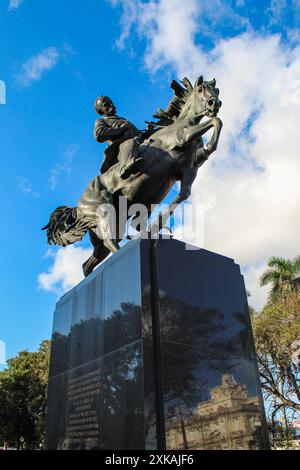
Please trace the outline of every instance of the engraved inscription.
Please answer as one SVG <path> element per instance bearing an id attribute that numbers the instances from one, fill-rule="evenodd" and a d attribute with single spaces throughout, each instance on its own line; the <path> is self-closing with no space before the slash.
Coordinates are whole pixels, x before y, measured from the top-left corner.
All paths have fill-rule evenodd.
<path id="1" fill-rule="evenodd" d="M 100 398 L 101 376 L 100 370 L 99 369 L 70 380 L 68 390 L 69 413 L 66 433 L 68 441 L 74 443 L 83 441 L 86 439 L 95 439 L 99 440 L 100 436 L 99 415 Z"/>

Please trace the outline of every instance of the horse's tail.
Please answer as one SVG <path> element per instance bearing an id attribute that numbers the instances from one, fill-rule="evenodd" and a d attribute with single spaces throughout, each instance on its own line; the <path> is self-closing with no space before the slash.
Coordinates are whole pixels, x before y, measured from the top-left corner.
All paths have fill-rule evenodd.
<path id="1" fill-rule="evenodd" d="M 41 230 L 47 230 L 48 244 L 52 244 L 64 246 L 74 243 L 81 240 L 89 229 L 93 226 L 90 219 L 83 216 L 79 216 L 77 212 L 77 208 L 73 208 L 66 206 L 60 206 L 53 211 L 50 216 L 49 223 Z"/>

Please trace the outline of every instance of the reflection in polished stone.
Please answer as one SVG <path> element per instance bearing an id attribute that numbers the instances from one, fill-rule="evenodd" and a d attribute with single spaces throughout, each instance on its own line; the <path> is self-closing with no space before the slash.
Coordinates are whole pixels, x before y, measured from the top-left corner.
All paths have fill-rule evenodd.
<path id="1" fill-rule="evenodd" d="M 254 360 L 254 350 L 248 311 L 247 299 L 243 279 L 241 275 L 239 266 L 231 259 L 202 249 L 187 251 L 184 243 L 174 240 L 170 243 L 166 240 L 160 240 L 157 247 L 158 271 L 158 280 L 160 299 L 161 331 L 163 340 L 190 345 L 196 345 L 225 350 L 231 353 L 252 355 Z"/>
<path id="2" fill-rule="evenodd" d="M 157 240 L 157 272 L 153 267 L 153 247 L 148 240 L 134 240 L 126 245 L 59 301 L 54 316 L 49 384 L 46 432 L 46 449 L 149 449 L 158 449 L 159 435 L 165 437 L 167 449 L 202 449 L 267 448 L 265 425 L 245 290 L 239 267 L 230 259 L 202 250 L 186 251 L 183 243 L 173 240 Z M 154 305 L 158 308 L 162 367 L 160 397 L 163 401 L 160 410 L 166 430 L 159 425 L 157 368 L 155 338 L 152 321 Z M 158 290 L 154 296 L 153 277 L 157 280 Z"/>
<path id="3" fill-rule="evenodd" d="M 101 437 L 101 449 L 143 449 L 145 444 L 144 427 L 143 372 L 142 344 L 140 340 L 126 347 L 104 356 L 103 371 L 102 402 Z"/>
<path id="4" fill-rule="evenodd" d="M 184 408 L 177 407 L 172 410 L 172 417 L 169 418 L 166 431 L 167 449 L 228 450 L 259 450 L 263 447 L 262 437 L 261 408 L 257 397 L 249 397 L 246 384 L 238 385 L 230 374 L 223 374 L 221 385 L 212 388 L 210 392 L 211 397 L 208 401 L 201 402 L 188 414 Z"/>
<path id="5" fill-rule="evenodd" d="M 48 401 L 46 444 L 47 449 L 144 449 L 144 425 L 141 323 L 140 243 L 132 243 L 130 247 L 125 247 L 122 252 L 111 258 L 92 275 L 73 289 L 58 302 L 54 317 Z"/>

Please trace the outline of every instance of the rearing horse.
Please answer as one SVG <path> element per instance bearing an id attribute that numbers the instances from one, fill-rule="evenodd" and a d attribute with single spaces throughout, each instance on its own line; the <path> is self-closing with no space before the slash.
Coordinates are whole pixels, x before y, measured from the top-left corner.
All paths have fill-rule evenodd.
<path id="1" fill-rule="evenodd" d="M 217 116 L 221 103 L 215 80 L 205 82 L 200 75 L 193 87 L 187 78 L 182 80 L 183 87 L 173 80 L 171 85 L 175 94 L 166 110 L 160 110 L 153 116 L 159 118 L 158 122 L 150 124 L 153 133 L 139 146 L 139 154 L 143 157 L 145 164 L 139 171 L 125 179 L 121 175 L 124 164 L 130 157 L 132 146 L 130 140 L 123 142 L 120 146 L 118 160 L 105 174 L 97 176 L 92 180 L 78 202 L 77 209 L 64 206 L 58 208 L 52 213 L 47 227 L 48 243 L 66 246 L 82 239 L 88 230 L 94 249 L 93 255 L 83 264 L 83 270 L 86 277 L 110 253 L 119 249 L 118 243 L 119 239 L 113 239 L 108 235 L 109 213 L 101 208 L 111 203 L 116 211 L 118 220 L 119 196 L 125 196 L 129 207 L 137 203 L 145 205 L 150 215 L 152 205 L 160 203 L 168 193 L 176 181 L 180 181 L 180 192 L 163 216 L 164 223 L 175 206 L 190 197 L 192 183 L 196 177 L 198 168 L 207 160 L 210 154 L 216 150 L 222 126 L 222 122 Z M 202 136 L 213 127 L 213 134 L 208 144 L 204 147 Z M 100 227 L 101 237 L 97 236 Z M 209 118 L 202 122 L 204 117 Z"/>

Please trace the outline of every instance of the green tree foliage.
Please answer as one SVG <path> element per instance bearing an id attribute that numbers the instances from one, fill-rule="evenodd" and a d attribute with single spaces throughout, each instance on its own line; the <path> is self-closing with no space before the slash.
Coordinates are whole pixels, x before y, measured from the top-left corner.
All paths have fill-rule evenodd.
<path id="1" fill-rule="evenodd" d="M 278 420 L 280 419 L 286 431 L 288 427 L 287 422 L 295 416 L 299 416 L 300 408 L 300 370 L 299 366 L 300 352 L 300 291 L 295 291 L 281 298 L 277 295 L 277 300 L 273 302 L 269 302 L 258 315 L 253 316 L 252 321 L 260 376 L 262 388 L 264 395 L 269 421 L 275 430 Z"/>
<path id="2" fill-rule="evenodd" d="M 299 288 L 300 264 L 300 256 L 298 256 L 292 260 L 278 257 L 271 257 L 268 262 L 268 269 L 263 273 L 260 279 L 260 285 L 262 286 L 271 285 L 270 297 L 270 301 L 276 301 L 286 297 L 293 292 L 294 292 Z"/>
<path id="3" fill-rule="evenodd" d="M 34 448 L 42 442 L 44 429 L 44 423 L 46 404 L 47 386 L 50 352 L 50 341 L 42 341 L 38 351 L 32 353 L 27 351 L 22 351 L 15 357 L 8 360 L 8 365 L 6 369 L 0 373 L 0 437 L 3 442 L 15 444 L 19 449 L 21 445 L 26 448 Z"/>

